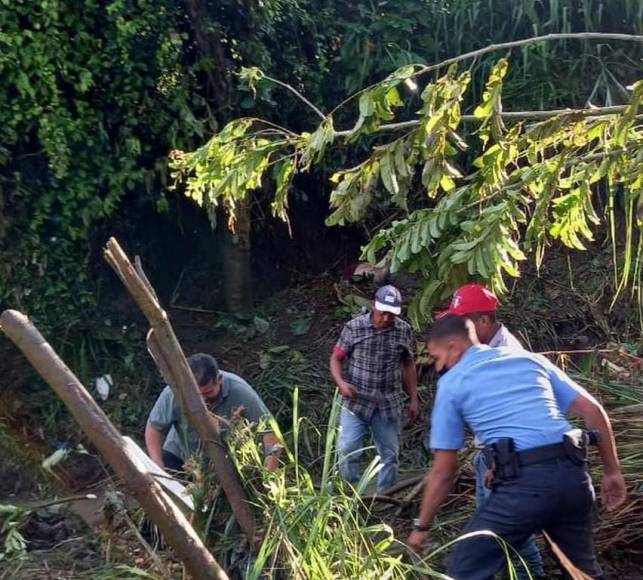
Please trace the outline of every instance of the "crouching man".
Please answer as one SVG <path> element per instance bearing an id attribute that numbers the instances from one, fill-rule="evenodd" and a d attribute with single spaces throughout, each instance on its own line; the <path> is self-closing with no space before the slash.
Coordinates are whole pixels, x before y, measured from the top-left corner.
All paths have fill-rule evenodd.
<path id="1" fill-rule="evenodd" d="M 214 414 L 228 421 L 242 416 L 254 424 L 271 416 L 263 401 L 247 382 L 235 374 L 220 370 L 214 357 L 203 353 L 197 353 L 187 359 L 201 394 L 209 410 Z M 200 450 L 201 446 L 197 433 L 188 425 L 186 417 L 182 412 L 171 388 L 167 385 L 159 396 L 150 413 L 145 431 L 145 441 L 149 456 L 157 465 L 174 470 L 183 470 L 184 462 L 187 456 Z M 265 467 L 271 471 L 278 467 L 280 446 L 274 434 L 268 431 L 263 433 L 263 445 L 266 458 Z M 227 430 L 224 423 L 222 431 Z"/>
<path id="2" fill-rule="evenodd" d="M 435 515 L 451 489 L 457 469 L 457 452 L 464 446 L 464 429 L 466 423 L 483 445 L 492 491 L 469 522 L 463 532 L 490 531 L 519 549 L 534 532 L 545 531 L 575 566 L 593 578 L 602 578 L 602 573 L 594 555 L 592 533 L 592 512 L 594 493 L 586 459 L 586 439 L 579 430 L 573 430 L 565 415 L 572 414 L 582 418 L 587 428 L 596 432 L 604 474 L 601 487 L 602 499 L 609 511 L 625 502 L 626 492 L 609 420 L 601 404 L 544 357 L 526 352 L 479 345 L 472 321 L 455 315 L 446 315 L 435 323 L 429 333 L 428 348 L 436 363 L 450 369 L 440 378 L 432 416 L 430 444 L 436 455 L 429 471 L 419 516 L 407 542 L 418 550 L 427 539 Z M 507 558 L 499 541 L 488 534 L 473 536 L 457 543 L 448 566 L 448 575 L 458 580 L 491 580 Z"/>

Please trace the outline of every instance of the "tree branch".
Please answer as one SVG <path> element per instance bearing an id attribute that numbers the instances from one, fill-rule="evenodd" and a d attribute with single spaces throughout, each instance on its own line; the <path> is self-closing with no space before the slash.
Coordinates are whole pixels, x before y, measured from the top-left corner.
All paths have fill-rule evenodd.
<path id="1" fill-rule="evenodd" d="M 598 117 L 611 115 L 620 113 L 626 110 L 627 105 L 617 106 L 577 109 L 561 109 L 538 111 L 525 111 L 505 112 L 499 113 L 499 116 L 506 120 L 546 120 L 561 115 L 575 115 L 585 117 Z M 396 123 L 384 124 L 377 128 L 377 132 L 395 131 L 413 128 L 419 125 L 421 119 L 415 119 Z M 481 122 L 482 120 L 472 115 L 462 115 L 461 119 L 466 122 Z M 346 137 L 353 134 L 353 129 L 334 132 L 335 137 Z"/>
<path id="2" fill-rule="evenodd" d="M 310 101 L 292 86 L 284 82 L 278 80 L 274 78 L 264 75 L 263 78 L 264 79 L 274 83 L 290 91 L 296 96 L 317 114 L 322 120 L 322 121 L 326 121 L 327 118 L 325 114 Z"/>
<path id="3" fill-rule="evenodd" d="M 105 258 L 124 284 L 134 300 L 148 320 L 153 331 L 148 336 L 148 347 L 154 361 L 161 371 L 166 381 L 174 391 L 182 411 L 198 435 L 221 483 L 234 514 L 241 528 L 245 532 L 250 543 L 255 540 L 255 523 L 252 505 L 247 498 L 235 467 L 222 440 L 218 419 L 207 408 L 167 315 L 161 306 L 146 276 L 141 276 L 142 268 L 136 269 L 118 243 L 114 238 L 110 238 L 105 249 Z"/>
<path id="4" fill-rule="evenodd" d="M 140 504 L 153 523 L 158 526 L 167 542 L 193 578 L 213 580 L 227 580 L 228 576 L 211 554 L 181 511 L 153 478 L 127 449 L 119 432 L 88 392 L 27 317 L 17 311 L 5 310 L 0 317 L 0 328 L 22 352 L 42 378 L 47 382 L 60 398 L 88 437 Z"/>
<path id="5" fill-rule="evenodd" d="M 611 40 L 631 41 L 643 43 L 643 36 L 638 35 L 611 33 L 585 32 L 580 33 L 561 33 L 551 34 L 498 44 L 493 44 L 483 48 L 456 56 L 432 65 L 413 65 L 422 67 L 409 78 L 419 76 L 464 60 L 471 60 L 488 53 L 523 46 L 540 42 L 545 42 L 557 40 L 592 40 L 596 39 Z M 348 97 L 333 109 L 329 115 L 333 115 L 336 111 L 362 94 L 379 85 L 381 81 L 369 86 Z"/>

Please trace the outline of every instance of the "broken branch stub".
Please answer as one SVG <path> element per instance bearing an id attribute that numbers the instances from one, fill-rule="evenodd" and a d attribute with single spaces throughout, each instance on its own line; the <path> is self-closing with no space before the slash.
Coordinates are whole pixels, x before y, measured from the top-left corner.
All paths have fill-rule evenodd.
<path id="1" fill-rule="evenodd" d="M 115 239 L 110 237 L 105 250 L 105 257 L 125 285 L 132 297 L 148 320 L 152 330 L 148 336 L 148 348 L 155 363 L 174 392 L 181 408 L 191 426 L 197 433 L 209 458 L 237 520 L 249 542 L 253 543 L 255 536 L 255 521 L 253 509 L 248 501 L 235 467 L 222 440 L 218 421 L 215 415 L 209 412 L 202 398 L 181 346 L 175 334 L 166 312 L 162 308 L 156 295 L 139 262 L 136 268 Z"/>
<path id="2" fill-rule="evenodd" d="M 128 451 L 121 435 L 85 388 L 25 315 L 14 310 L 5 310 L 0 317 L 1 328 L 23 353 L 35 369 L 63 401 L 84 432 L 132 493 L 154 524 L 158 526 L 167 542 L 193 578 L 217 580 L 223 580 L 229 578 L 208 550 L 178 507 L 172 502 L 160 486 Z"/>

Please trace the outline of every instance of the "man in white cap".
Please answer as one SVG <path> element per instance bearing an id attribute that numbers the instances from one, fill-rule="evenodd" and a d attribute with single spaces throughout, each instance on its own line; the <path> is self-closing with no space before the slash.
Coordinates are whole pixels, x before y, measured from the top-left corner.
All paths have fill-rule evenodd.
<path id="1" fill-rule="evenodd" d="M 414 336 L 410 325 L 399 317 L 402 307 L 402 298 L 398 289 L 388 284 L 377 290 L 372 312 L 357 317 L 346 324 L 330 358 L 330 370 L 343 398 L 340 420 L 339 450 L 341 474 L 346 481 L 355 482 L 362 476 L 360 463 L 364 440 L 368 432 L 372 432 L 375 445 L 382 464 L 378 477 L 377 487 L 378 493 L 384 491 L 393 485 L 397 479 L 399 448 L 403 411 L 402 388 L 409 397 L 407 415 L 412 420 L 418 417 L 417 377 L 414 359 Z"/>

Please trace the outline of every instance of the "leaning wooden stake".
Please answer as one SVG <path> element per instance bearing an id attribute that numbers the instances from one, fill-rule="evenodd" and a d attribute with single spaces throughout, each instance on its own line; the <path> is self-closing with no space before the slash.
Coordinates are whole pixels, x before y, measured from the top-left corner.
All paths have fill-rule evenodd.
<path id="1" fill-rule="evenodd" d="M 148 343 L 152 356 L 164 377 L 173 390 L 188 421 L 198 434 L 206 452 L 212 461 L 213 466 L 236 518 L 248 541 L 252 543 L 255 537 L 255 520 L 253 510 L 247 499 L 236 470 L 222 440 L 218 420 L 208 410 L 201 396 L 182 349 L 169 320 L 139 263 L 137 269 L 131 262 L 116 240 L 111 237 L 106 246 L 105 257 L 122 281 L 148 320 L 152 330 Z"/>
<path id="2" fill-rule="evenodd" d="M 168 497 L 160 486 L 129 453 L 119 432 L 77 378 L 65 364 L 26 316 L 16 311 L 5 310 L 0 317 L 0 325 L 5 334 L 14 342 L 42 377 L 61 398 L 82 429 L 141 505 L 154 524 L 158 526 L 167 542 L 193 578 L 223 580 L 229 578 L 210 553 L 180 510 Z"/>

